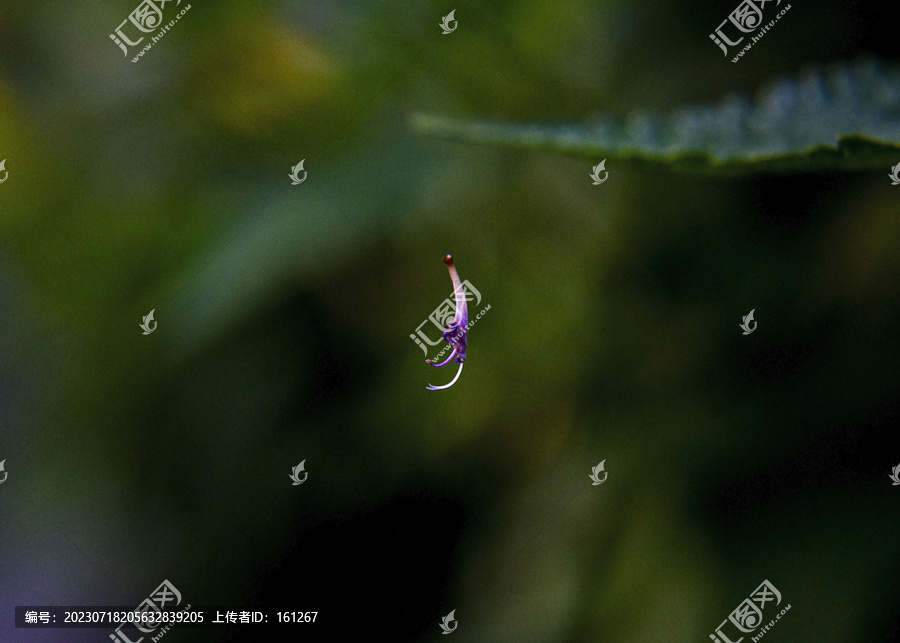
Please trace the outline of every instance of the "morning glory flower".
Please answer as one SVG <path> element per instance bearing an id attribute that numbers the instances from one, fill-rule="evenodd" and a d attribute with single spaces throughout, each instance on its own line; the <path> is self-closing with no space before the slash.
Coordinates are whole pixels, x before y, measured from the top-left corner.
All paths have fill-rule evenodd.
<path id="1" fill-rule="evenodd" d="M 453 320 L 443 334 L 444 338 L 453 349 L 448 358 L 440 364 L 435 364 L 429 359 L 425 362 L 435 367 L 443 367 L 455 358 L 455 362 L 459 363 L 459 368 L 456 375 L 450 383 L 442 386 L 434 386 L 429 383 L 428 390 L 439 390 L 446 389 L 454 385 L 460 376 L 466 356 L 466 351 L 468 316 L 465 290 L 461 282 L 453 262 L 452 256 L 448 254 L 443 260 L 448 267 L 454 290 L 456 311 Z"/>

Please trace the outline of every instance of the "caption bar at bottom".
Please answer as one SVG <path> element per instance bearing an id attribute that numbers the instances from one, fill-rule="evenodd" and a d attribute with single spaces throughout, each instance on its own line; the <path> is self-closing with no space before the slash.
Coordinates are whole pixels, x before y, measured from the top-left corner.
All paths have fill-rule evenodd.
<path id="1" fill-rule="evenodd" d="M 15 628 L 107 628 L 125 624 L 139 626 L 144 631 L 150 631 L 158 627 L 175 625 L 191 627 L 208 627 L 222 625 L 299 624 L 315 623 L 319 613 L 315 611 L 277 610 L 256 611 L 236 610 L 230 607 L 188 607 L 170 610 L 151 610 L 143 611 L 121 606 L 15 606 Z"/>

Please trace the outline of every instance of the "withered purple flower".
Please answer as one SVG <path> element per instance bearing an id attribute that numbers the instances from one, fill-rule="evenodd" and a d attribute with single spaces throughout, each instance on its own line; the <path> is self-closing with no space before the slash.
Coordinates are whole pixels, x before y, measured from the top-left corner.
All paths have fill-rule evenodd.
<path id="1" fill-rule="evenodd" d="M 448 267 L 450 275 L 454 288 L 455 304 L 456 310 L 453 320 L 443 333 L 443 337 L 453 349 L 448 358 L 439 364 L 435 364 L 429 359 L 425 362 L 435 367 L 443 367 L 452 360 L 460 364 L 458 372 L 451 382 L 442 386 L 434 386 L 429 383 L 428 390 L 439 390 L 446 389 L 454 385 L 460 376 L 466 356 L 466 350 L 468 317 L 466 293 L 453 262 L 452 256 L 448 254 L 443 260 Z"/>

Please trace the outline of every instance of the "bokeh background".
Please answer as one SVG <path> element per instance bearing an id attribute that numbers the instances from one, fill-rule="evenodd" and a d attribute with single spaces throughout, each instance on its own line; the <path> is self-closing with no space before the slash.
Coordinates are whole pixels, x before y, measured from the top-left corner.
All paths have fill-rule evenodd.
<path id="1" fill-rule="evenodd" d="M 735 65 L 707 37 L 736 3 L 499 0 L 495 2 L 192 2 L 188 14 L 135 65 L 108 38 L 137 2 L 102 3 L 6 2 L 0 9 L 0 156 L 11 176 L 0 188 L 0 453 L 10 477 L 0 488 L 0 641 L 108 641 L 108 630 L 15 630 L 13 605 L 136 605 L 167 578 L 191 605 L 318 611 L 317 623 L 276 629 L 277 640 L 333 640 L 356 635 L 402 641 L 437 641 L 441 617 L 456 609 L 455 641 L 701 642 L 766 578 L 792 607 L 766 640 L 882 643 L 900 640 L 899 492 L 887 476 L 899 461 L 900 193 L 882 172 L 719 178 L 606 164 L 611 179 L 595 188 L 586 161 L 418 137 L 407 124 L 416 111 L 518 122 L 573 122 L 600 110 L 624 116 L 635 108 L 664 110 L 754 91 L 774 76 L 868 56 L 896 65 L 898 24 L 890 3 L 794 2 L 790 13 Z M 454 374 L 429 368 L 409 336 L 452 290 L 441 256 L 449 252 L 491 309 L 470 332 L 467 367 L 455 388 L 426 392 Z M 165 641 L 260 641 L 259 629 L 174 629 Z M 294 188 L 286 175 L 302 158 L 309 178 Z M 294 488 L 287 475 L 304 458 L 309 478 Z M 460 26 L 444 37 L 437 24 L 453 8 Z M 737 325 L 753 308 L 759 329 L 744 337 Z M 137 325 L 152 308 L 159 328 L 145 337 Z M 604 458 L 609 478 L 592 487 L 588 474 Z"/>

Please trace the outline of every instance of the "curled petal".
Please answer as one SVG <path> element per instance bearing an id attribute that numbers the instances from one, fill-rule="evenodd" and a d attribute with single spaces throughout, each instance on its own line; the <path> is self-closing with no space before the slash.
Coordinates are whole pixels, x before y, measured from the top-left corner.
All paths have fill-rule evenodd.
<path id="1" fill-rule="evenodd" d="M 459 378 L 463 368 L 464 362 L 459 362 L 459 369 L 456 375 L 451 382 L 445 385 L 441 386 L 434 386 L 429 384 L 426 390 L 440 390 L 449 388 L 454 385 Z"/>
<path id="2" fill-rule="evenodd" d="M 457 354 L 457 350 L 458 349 L 454 348 L 449 357 L 443 362 L 439 364 L 435 364 L 430 360 L 426 360 L 426 363 L 434 367 L 440 367 L 444 366 L 452 360 Z"/>

